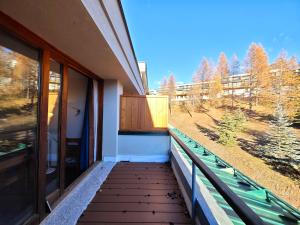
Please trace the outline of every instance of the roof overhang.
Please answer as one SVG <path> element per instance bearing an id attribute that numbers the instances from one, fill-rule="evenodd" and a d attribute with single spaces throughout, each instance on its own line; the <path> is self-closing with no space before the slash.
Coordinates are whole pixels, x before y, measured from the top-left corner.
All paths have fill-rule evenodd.
<path id="1" fill-rule="evenodd" d="M 0 1 L 0 7 L 1 11 L 15 20 L 73 59 L 92 72 L 103 79 L 114 79 L 119 80 L 122 84 L 126 93 L 133 93 L 144 94 L 144 90 L 137 63 L 120 2 L 117 0 L 84 0 L 80 1 L 68 0 L 53 0 L 49 1 L 31 0 L 12 0 L 8 1 Z"/>

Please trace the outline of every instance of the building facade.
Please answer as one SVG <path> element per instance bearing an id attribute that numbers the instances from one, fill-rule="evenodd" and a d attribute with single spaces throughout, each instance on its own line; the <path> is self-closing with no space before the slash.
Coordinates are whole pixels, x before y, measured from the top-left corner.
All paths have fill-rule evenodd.
<path id="1" fill-rule="evenodd" d="M 199 144 L 168 124 L 169 105 L 168 96 L 148 96 L 147 70 L 145 62 L 138 64 L 131 41 L 120 0 L 53 0 L 49 1 L 31 0 L 0 0 L 0 224 L 7 225 L 31 224 L 54 225 L 89 224 L 222 224 L 264 224 L 263 220 L 272 224 L 284 222 L 288 224 L 299 224 L 300 213 L 254 182 L 207 150 Z M 183 86 L 179 89 L 184 93 L 189 90 L 190 86 Z M 241 181 L 249 185 L 240 185 Z M 209 82 L 200 85 L 208 86 Z"/>

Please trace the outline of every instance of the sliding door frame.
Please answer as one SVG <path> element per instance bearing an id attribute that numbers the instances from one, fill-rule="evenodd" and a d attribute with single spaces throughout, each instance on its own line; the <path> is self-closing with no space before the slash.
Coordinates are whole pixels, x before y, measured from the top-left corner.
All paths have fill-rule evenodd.
<path id="1" fill-rule="evenodd" d="M 94 143 L 94 108 L 93 93 L 89 98 L 90 104 L 89 117 L 90 115 L 89 131 L 90 135 L 89 140 L 89 168 L 94 162 L 94 145 L 97 145 L 97 160 L 102 160 L 102 132 L 103 110 L 103 80 L 86 68 L 32 32 L 16 21 L 0 11 L 0 29 L 1 29 L 9 33 L 35 48 L 40 49 L 41 53 L 41 59 L 40 63 L 41 67 L 40 74 L 40 92 L 39 105 L 38 138 L 37 167 L 37 191 L 36 214 L 29 218 L 27 224 L 38 224 L 46 215 L 46 209 L 45 205 L 46 197 L 46 165 L 48 146 L 47 136 L 48 128 L 48 102 L 49 84 L 50 62 L 50 58 L 52 58 L 62 65 L 62 82 L 60 120 L 60 141 L 59 162 L 60 196 L 64 197 L 69 190 L 64 188 L 65 170 L 65 162 L 66 141 L 65 141 L 67 125 L 67 107 L 69 75 L 68 74 L 68 69 L 71 68 L 76 70 L 92 80 L 96 80 L 98 83 L 98 108 L 97 143 Z M 60 198 L 56 201 L 59 202 Z"/>
<path id="2" fill-rule="evenodd" d="M 67 110 L 68 90 L 69 77 L 68 70 L 68 66 L 64 64 L 63 63 L 62 76 L 62 94 L 61 111 L 61 115 L 60 126 L 61 124 L 60 133 L 60 194 L 61 196 L 64 192 L 65 188 L 65 158 L 66 144 L 67 124 Z"/>
<path id="3" fill-rule="evenodd" d="M 105 81 L 101 80 L 97 82 L 98 86 L 98 103 L 97 101 L 98 107 L 98 115 L 97 140 L 96 147 L 97 145 L 97 151 L 96 160 L 98 161 L 102 161 L 103 159 L 102 148 L 103 130 L 103 106 L 104 88 L 104 82 Z"/>
<path id="4" fill-rule="evenodd" d="M 49 84 L 50 62 L 50 54 L 48 50 L 44 50 L 42 53 L 41 62 L 40 86 L 39 91 L 40 89 L 39 116 L 39 131 L 38 138 L 39 136 L 38 145 L 38 178 L 37 176 L 38 184 L 38 211 L 39 215 L 44 216 L 45 212 L 46 186 L 46 161 L 48 145 L 48 134 L 47 136 L 48 128 L 48 104 Z"/>

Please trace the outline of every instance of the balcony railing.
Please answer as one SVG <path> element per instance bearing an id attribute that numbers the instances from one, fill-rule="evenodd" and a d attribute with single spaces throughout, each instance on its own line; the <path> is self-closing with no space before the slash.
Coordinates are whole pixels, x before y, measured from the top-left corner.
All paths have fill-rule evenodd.
<path id="1" fill-rule="evenodd" d="M 233 209 L 234 209 L 237 214 L 246 224 L 253 225 L 259 225 L 264 224 L 261 218 L 256 215 L 252 210 L 252 209 L 245 204 L 231 189 L 212 172 L 189 148 L 184 142 L 179 139 L 173 131 L 170 131 L 170 134 L 182 148 L 192 161 L 192 220 L 195 221 L 195 212 L 196 198 L 195 193 L 196 171 L 196 166 L 200 170 L 213 185 L 219 192 Z"/>
<path id="2" fill-rule="evenodd" d="M 196 187 L 196 178 L 200 173 L 196 174 L 196 167 L 201 171 L 200 179 L 212 190 L 211 185 L 219 193 L 217 194 L 211 193 L 216 199 L 218 194 L 227 202 L 224 204 L 217 201 L 233 221 L 238 223 L 253 224 L 299 224 L 300 220 L 300 212 L 265 188 L 259 185 L 255 182 L 215 155 L 195 141 L 184 134 L 175 128 L 170 128 L 170 134 L 174 143 L 181 148 L 179 152 L 184 153 L 184 157 L 190 161 L 192 168 L 192 181 L 190 185 L 192 190 L 191 207 L 192 218 L 195 219 L 195 206 L 200 205 L 195 195 Z M 233 210 L 238 217 L 238 220 L 232 216 L 231 210 Z M 227 177 L 223 176 L 225 172 Z M 228 173 L 229 170 L 233 172 Z"/>

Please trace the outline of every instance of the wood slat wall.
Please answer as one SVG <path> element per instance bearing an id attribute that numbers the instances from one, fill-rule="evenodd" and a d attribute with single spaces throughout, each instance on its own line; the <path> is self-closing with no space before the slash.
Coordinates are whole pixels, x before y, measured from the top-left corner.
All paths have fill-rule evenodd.
<path id="1" fill-rule="evenodd" d="M 168 96 L 152 96 L 148 95 L 146 96 L 140 95 L 136 96 L 132 95 L 121 95 L 120 122 L 120 131 L 158 131 L 167 130 L 168 122 Z"/>

